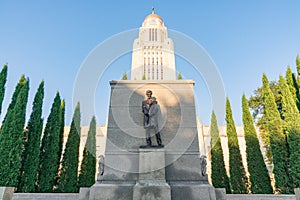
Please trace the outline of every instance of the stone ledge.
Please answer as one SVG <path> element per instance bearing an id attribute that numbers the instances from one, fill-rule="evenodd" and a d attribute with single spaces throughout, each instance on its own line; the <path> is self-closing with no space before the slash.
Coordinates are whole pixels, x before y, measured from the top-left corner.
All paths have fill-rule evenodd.
<path id="1" fill-rule="evenodd" d="M 278 195 L 270 194 L 272 195 L 264 194 L 226 194 L 226 200 L 296 200 L 296 199 L 295 195 Z"/>
<path id="2" fill-rule="evenodd" d="M 170 84 L 187 84 L 187 83 L 191 84 L 195 84 L 195 81 L 193 80 L 156 80 L 158 81 L 150 80 L 111 80 L 110 83 L 110 85 L 121 84 Z"/>
<path id="3" fill-rule="evenodd" d="M 79 198 L 79 194 L 77 193 L 14 193 L 12 199 L 15 200 L 78 200 Z"/>

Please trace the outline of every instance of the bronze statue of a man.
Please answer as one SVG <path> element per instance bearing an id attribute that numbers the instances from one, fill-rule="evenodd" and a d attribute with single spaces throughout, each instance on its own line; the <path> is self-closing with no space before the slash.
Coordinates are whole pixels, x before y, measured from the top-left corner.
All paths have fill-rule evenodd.
<path id="1" fill-rule="evenodd" d="M 158 146 L 161 147 L 163 147 L 161 138 L 158 125 L 158 113 L 160 113 L 160 109 L 159 105 L 158 105 L 155 97 L 152 97 L 152 92 L 151 90 L 147 90 L 146 93 L 147 99 L 142 102 L 142 111 L 144 114 L 144 127 L 146 130 L 146 142 L 148 147 L 151 147 L 152 145 L 151 137 L 150 133 L 151 129 L 154 129 Z"/>

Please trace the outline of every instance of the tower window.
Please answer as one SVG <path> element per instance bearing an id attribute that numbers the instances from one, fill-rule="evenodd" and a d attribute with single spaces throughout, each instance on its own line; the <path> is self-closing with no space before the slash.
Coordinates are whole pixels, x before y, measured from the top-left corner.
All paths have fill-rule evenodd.
<path id="1" fill-rule="evenodd" d="M 155 33 L 154 34 L 154 29 L 152 29 L 152 41 L 154 41 Z"/>
<path id="2" fill-rule="evenodd" d="M 147 78 L 149 81 L 150 77 L 150 67 L 148 65 L 148 74 Z"/>
<path id="3" fill-rule="evenodd" d="M 154 80 L 154 67 L 152 67 L 152 80 Z"/>

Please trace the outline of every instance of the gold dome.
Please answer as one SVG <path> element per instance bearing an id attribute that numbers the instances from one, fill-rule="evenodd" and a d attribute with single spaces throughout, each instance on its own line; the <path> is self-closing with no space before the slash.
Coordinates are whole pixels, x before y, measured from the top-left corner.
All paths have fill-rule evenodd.
<path id="1" fill-rule="evenodd" d="M 145 18 L 144 22 L 145 21 L 151 18 L 157 18 L 161 20 L 163 19 L 158 15 L 153 13 L 149 15 Z"/>
<path id="2" fill-rule="evenodd" d="M 147 16 L 144 20 L 145 21 L 147 21 L 149 19 L 156 18 L 162 21 L 163 21 L 162 18 L 158 15 L 154 13 L 154 8 L 152 8 L 152 13 Z"/>

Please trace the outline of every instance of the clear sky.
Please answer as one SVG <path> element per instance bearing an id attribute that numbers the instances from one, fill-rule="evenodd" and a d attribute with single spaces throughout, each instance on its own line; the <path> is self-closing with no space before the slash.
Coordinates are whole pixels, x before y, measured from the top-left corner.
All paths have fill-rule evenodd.
<path id="1" fill-rule="evenodd" d="M 223 80 L 226 92 L 231 102 L 234 118 L 237 125 L 242 125 L 241 98 L 243 92 L 248 97 L 252 94 L 253 90 L 260 86 L 262 73 L 266 73 L 270 80 L 278 79 L 279 74 L 284 74 L 288 64 L 295 71 L 295 56 L 300 53 L 300 0 L 243 0 L 210 1 L 198 0 L 181 1 L 153 0 L 140 0 L 80 1 L 63 0 L 42 1 L 0 0 L 0 65 L 8 64 L 8 79 L 1 119 L 5 113 L 16 84 L 21 75 L 24 74 L 30 78 L 30 95 L 27 116 L 30 114 L 33 98 L 40 81 L 45 80 L 45 96 L 43 114 L 46 121 L 56 90 L 66 101 L 66 124 L 69 126 L 73 112 L 72 95 L 75 80 L 81 65 L 92 50 L 98 45 L 111 36 L 127 30 L 140 27 L 144 19 L 151 11 L 152 6 L 163 19 L 165 24 L 168 28 L 183 33 L 192 38 L 204 48 L 216 65 Z M 109 80 L 120 79 L 123 73 L 130 70 L 131 64 L 131 55 L 126 55 L 114 62 L 101 79 L 95 96 L 97 124 L 104 124 L 107 117 L 109 96 Z M 185 79 L 194 79 L 196 83 L 195 89 L 198 108 L 198 114 L 205 125 L 209 124 L 211 111 L 211 100 L 203 79 L 194 73 L 190 65 L 180 58 L 176 58 L 177 68 L 181 72 Z M 87 124 L 90 119 L 83 119 L 83 123 Z"/>

